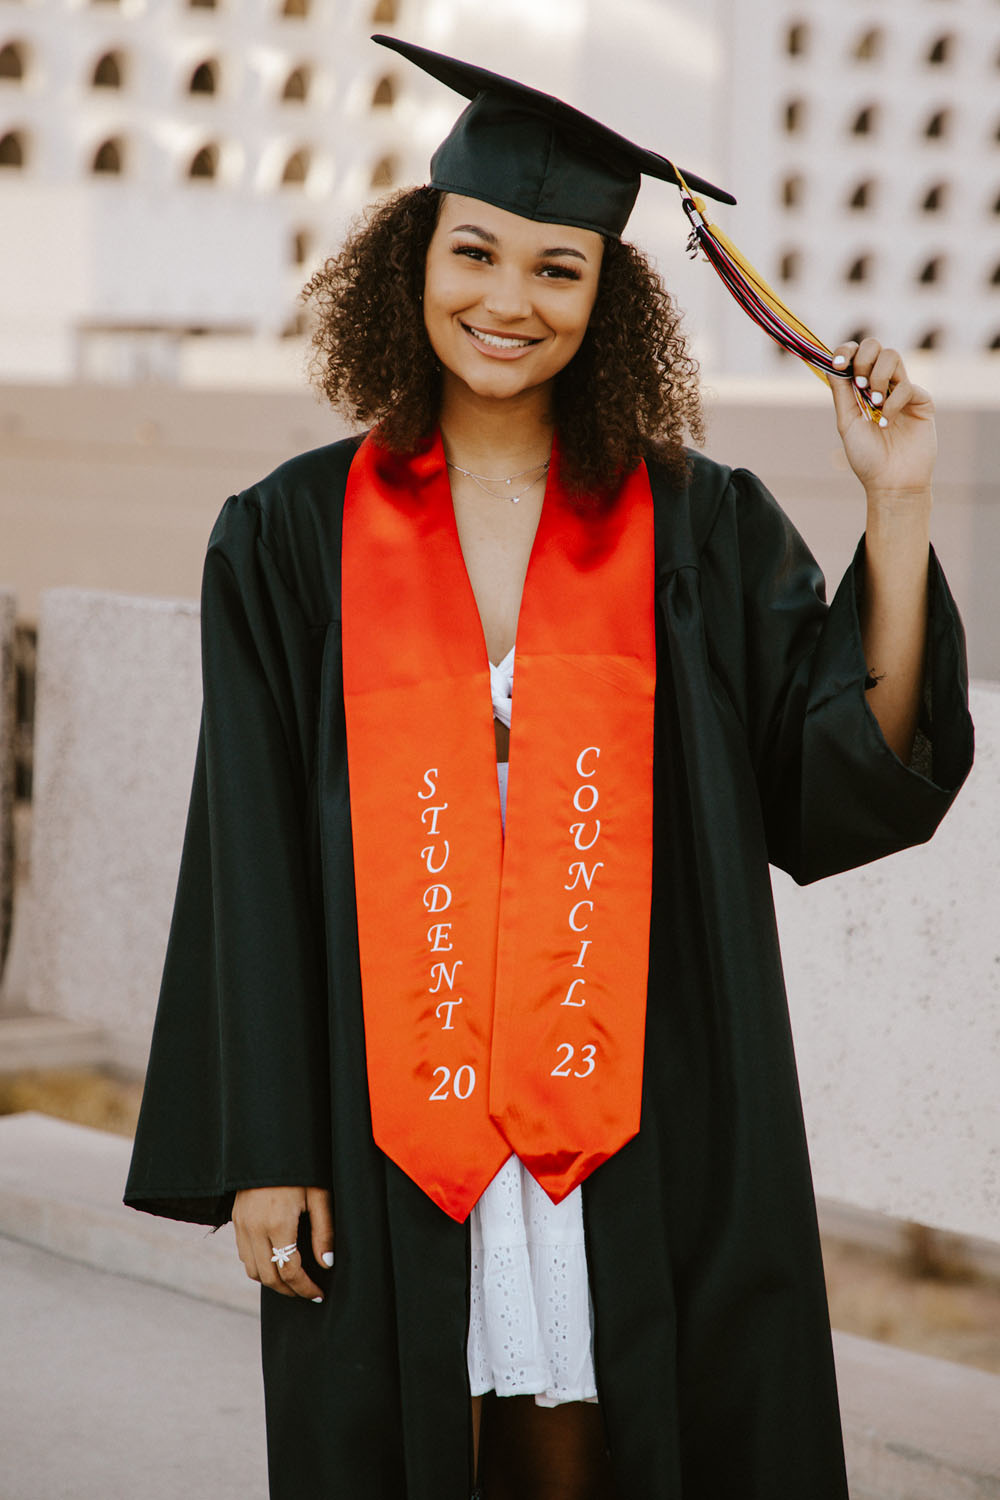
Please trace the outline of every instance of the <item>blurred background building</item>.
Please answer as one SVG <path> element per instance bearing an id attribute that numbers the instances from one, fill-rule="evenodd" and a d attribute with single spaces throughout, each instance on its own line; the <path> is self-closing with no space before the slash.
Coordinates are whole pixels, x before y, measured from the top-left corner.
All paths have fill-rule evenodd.
<path id="1" fill-rule="evenodd" d="M 0 0 L 0 380 L 190 381 L 235 386 L 300 380 L 302 315 L 296 298 L 306 275 L 362 206 L 387 189 L 424 180 L 429 154 L 457 113 L 457 98 L 367 40 L 372 30 L 387 30 L 505 71 L 567 98 L 624 132 L 735 190 L 741 206 L 718 211 L 721 224 L 827 341 L 874 328 L 900 346 L 972 357 L 1000 349 L 1000 10 L 993 0 L 719 0 L 691 7 L 660 0 L 506 0 L 492 7 L 465 0 Z M 724 374 L 772 372 L 782 356 L 728 304 L 708 267 L 685 262 L 686 225 L 674 190 L 650 184 L 630 228 L 677 286 L 708 369 Z"/>

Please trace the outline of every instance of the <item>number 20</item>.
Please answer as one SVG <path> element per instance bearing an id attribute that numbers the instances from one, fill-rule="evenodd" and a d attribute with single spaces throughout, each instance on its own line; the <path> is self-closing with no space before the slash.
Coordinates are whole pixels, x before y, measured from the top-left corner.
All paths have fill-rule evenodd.
<path id="1" fill-rule="evenodd" d="M 454 1095 L 461 1101 L 468 1099 L 474 1090 L 476 1082 L 475 1070 L 467 1064 L 456 1069 L 453 1082 Z M 450 1069 L 442 1064 L 434 1069 L 434 1076 L 444 1075 L 429 1096 L 429 1100 L 444 1101 L 448 1096 L 448 1085 L 451 1078 Z"/>
<path id="2" fill-rule="evenodd" d="M 572 1044 L 562 1042 L 558 1047 L 558 1051 L 565 1054 L 551 1071 L 550 1076 L 585 1078 L 593 1072 L 596 1065 L 595 1061 L 596 1049 L 595 1044 L 586 1044 L 581 1047 L 581 1058 L 585 1065 L 583 1071 L 576 1069 L 571 1070 L 571 1065 L 574 1055 L 574 1048 Z"/>

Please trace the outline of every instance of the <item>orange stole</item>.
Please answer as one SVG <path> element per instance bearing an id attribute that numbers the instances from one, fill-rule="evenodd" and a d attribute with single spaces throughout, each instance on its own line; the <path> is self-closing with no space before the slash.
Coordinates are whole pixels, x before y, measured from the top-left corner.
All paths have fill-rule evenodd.
<path id="1" fill-rule="evenodd" d="M 478 612 L 462 557 L 440 436 L 425 454 L 406 459 L 386 454 L 369 436 L 350 467 L 343 522 L 343 666 L 360 953 L 371 1110 L 375 1142 L 448 1214 L 461 1222 L 513 1149 L 556 1203 L 639 1130 L 651 888 L 653 707 L 655 680 L 653 512 L 645 467 L 630 474 L 610 508 L 578 507 L 561 489 L 556 449 L 525 583 L 517 633 L 506 838 L 501 835 L 488 664 Z"/>

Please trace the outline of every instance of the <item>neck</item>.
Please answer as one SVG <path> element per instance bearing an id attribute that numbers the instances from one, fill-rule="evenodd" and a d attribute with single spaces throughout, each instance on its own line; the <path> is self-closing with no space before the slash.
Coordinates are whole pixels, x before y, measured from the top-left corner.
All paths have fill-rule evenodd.
<path id="1" fill-rule="evenodd" d="M 501 400 L 480 397 L 463 384 L 446 378 L 442 398 L 440 422 L 448 458 L 468 468 L 487 473 L 513 472 L 533 462 L 541 463 L 548 457 L 553 435 L 550 388 L 544 386 Z"/>

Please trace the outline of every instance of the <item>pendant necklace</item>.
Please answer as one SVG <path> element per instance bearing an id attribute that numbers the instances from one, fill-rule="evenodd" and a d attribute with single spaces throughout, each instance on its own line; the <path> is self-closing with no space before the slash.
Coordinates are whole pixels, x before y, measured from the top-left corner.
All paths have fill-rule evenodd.
<path id="1" fill-rule="evenodd" d="M 550 466 L 550 458 L 541 463 L 531 466 L 508 477 L 493 478 L 478 474 L 448 460 L 446 462 L 448 468 L 471 479 L 483 492 L 494 498 L 506 498 L 516 504 L 532 488 L 546 477 Z M 537 476 L 522 487 L 516 494 L 498 494 L 488 485 L 503 485 L 509 490 L 515 481 L 535 472 Z"/>

